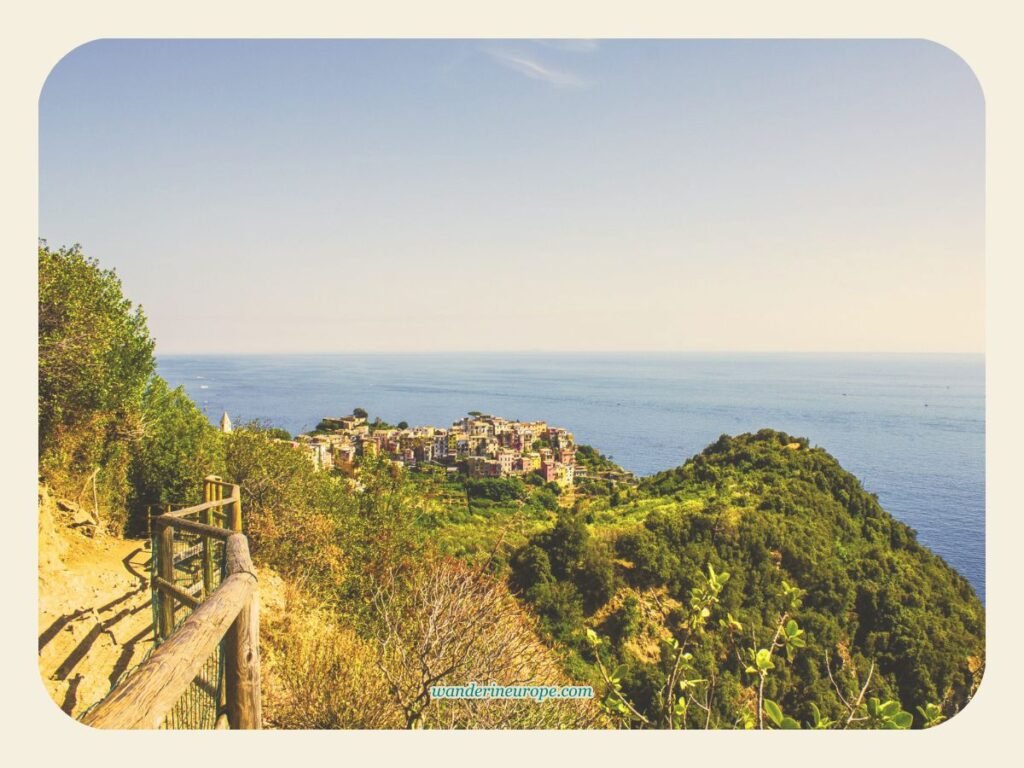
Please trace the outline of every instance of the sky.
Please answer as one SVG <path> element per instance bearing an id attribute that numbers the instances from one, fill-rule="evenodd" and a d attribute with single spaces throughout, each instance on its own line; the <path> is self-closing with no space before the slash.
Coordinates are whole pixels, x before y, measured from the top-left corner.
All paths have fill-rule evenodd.
<path id="1" fill-rule="evenodd" d="M 584 352 L 619 351 L 981 353 L 984 349 L 984 97 L 971 69 L 955 52 L 929 41 L 499 40 L 100 40 L 73 50 L 52 70 L 40 96 L 40 235 L 53 247 L 75 243 L 121 276 L 127 296 L 144 307 L 159 354 L 510 351 Z"/>

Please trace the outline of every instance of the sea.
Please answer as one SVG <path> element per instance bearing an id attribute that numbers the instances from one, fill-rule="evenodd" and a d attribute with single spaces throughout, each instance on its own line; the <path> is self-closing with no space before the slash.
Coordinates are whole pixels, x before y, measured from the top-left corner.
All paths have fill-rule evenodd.
<path id="1" fill-rule="evenodd" d="M 632 354 L 464 354 L 385 355 L 161 355 L 158 372 L 174 386 L 181 385 L 215 424 L 226 411 L 235 424 L 257 419 L 295 433 L 311 430 L 323 416 L 346 415 L 358 406 L 390 423 L 445 426 L 474 410 L 519 420 L 544 420 L 573 432 L 578 442 L 591 445 L 641 477 L 679 465 L 724 434 L 738 434 L 768 427 L 809 439 L 835 456 L 891 514 L 916 529 L 919 539 L 967 578 L 983 601 L 985 594 L 985 395 L 984 356 L 978 355 Z"/>

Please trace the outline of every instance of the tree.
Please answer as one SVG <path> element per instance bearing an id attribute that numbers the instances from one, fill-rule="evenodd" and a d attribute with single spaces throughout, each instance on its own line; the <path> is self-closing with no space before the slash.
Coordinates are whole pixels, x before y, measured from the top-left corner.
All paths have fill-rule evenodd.
<path id="1" fill-rule="evenodd" d="M 541 487 L 533 494 L 533 500 L 543 509 L 549 511 L 555 511 L 559 508 L 558 495 L 552 492 L 549 488 Z M 534 475 L 540 480 L 539 476 Z"/>
<path id="2" fill-rule="evenodd" d="M 525 591 L 537 584 L 550 583 L 553 579 L 550 562 L 547 553 L 536 544 L 529 544 L 515 552 L 510 561 L 511 571 L 510 583 L 515 590 Z"/>
<path id="3" fill-rule="evenodd" d="M 536 537 L 536 542 L 549 556 L 553 574 L 560 579 L 571 579 L 580 563 L 590 536 L 589 532 L 579 515 L 568 512 L 560 516 L 552 528 Z"/>
<path id="4" fill-rule="evenodd" d="M 539 641 L 528 617 L 524 614 L 504 585 L 481 569 L 470 568 L 459 561 L 437 559 L 409 573 L 390 572 L 382 580 L 373 600 L 377 621 L 378 664 L 387 681 L 391 694 L 403 712 L 406 728 L 421 728 L 433 708 L 430 691 L 434 685 L 476 682 L 518 685 L 561 677 L 547 650 Z M 526 701 L 519 715 L 537 717 L 537 707 Z M 462 723 L 480 726 L 480 712 L 471 710 L 472 720 Z M 535 725 L 553 727 L 567 723 L 540 721 Z"/>
<path id="5" fill-rule="evenodd" d="M 526 496 L 526 490 L 523 484 L 518 478 L 512 477 L 505 478 L 470 478 L 465 481 L 466 494 L 469 499 L 486 499 L 490 501 L 502 503 L 520 500 Z"/>
<path id="6" fill-rule="evenodd" d="M 353 416 L 364 419 L 368 418 L 368 412 L 362 408 L 357 407 L 353 409 Z"/>
<path id="7" fill-rule="evenodd" d="M 133 455 L 131 473 L 136 514 L 135 529 L 140 530 L 146 506 L 169 504 L 180 506 L 197 503 L 201 500 L 202 478 L 210 474 L 222 474 L 224 467 L 224 449 L 220 433 L 212 427 L 205 416 L 189 398 L 181 386 L 172 390 L 162 378 L 153 375 L 144 393 L 142 412 L 143 434 Z"/>
<path id="8" fill-rule="evenodd" d="M 123 296 L 121 282 L 114 271 L 101 269 L 97 261 L 84 256 L 78 245 L 51 251 L 44 243 L 38 250 L 39 431 L 41 456 L 59 448 L 61 438 L 77 427 L 89 425 L 95 434 L 100 435 L 108 428 L 118 429 L 118 420 L 138 412 L 146 382 L 155 368 L 154 348 L 141 307 L 135 307 Z"/>
<path id="9" fill-rule="evenodd" d="M 292 437 L 291 433 L 282 428 L 270 425 L 265 426 L 265 434 L 272 439 L 291 441 Z"/>
<path id="10" fill-rule="evenodd" d="M 238 427 L 231 433 L 223 436 L 225 455 L 225 480 L 240 484 L 245 532 L 249 537 L 254 558 L 286 575 L 301 578 L 331 599 L 336 598 L 345 576 L 341 566 L 346 560 L 344 535 L 350 525 L 353 504 L 343 485 L 325 472 L 317 472 L 306 456 L 288 444 L 274 441 L 259 425 L 250 424 Z"/>
<path id="11" fill-rule="evenodd" d="M 542 627 L 551 638 L 565 642 L 570 642 L 578 632 L 583 620 L 583 604 L 579 591 L 573 583 L 564 581 L 538 582 L 527 591 L 525 596 L 540 619 Z"/>
<path id="12" fill-rule="evenodd" d="M 124 297 L 120 280 L 114 271 L 101 269 L 97 261 L 86 257 L 78 245 L 52 250 L 43 241 L 38 249 L 38 415 L 40 473 L 59 493 L 80 494 L 83 479 L 91 480 L 95 498 L 102 498 L 109 514 L 107 524 L 115 530 L 122 527 L 129 490 L 127 474 L 133 445 L 143 433 L 140 414 L 145 386 L 155 367 L 153 345 L 142 310 Z"/>
<path id="13" fill-rule="evenodd" d="M 608 601 L 615 592 L 616 584 L 614 565 L 610 554 L 605 545 L 591 540 L 585 548 L 581 562 L 575 576 L 575 581 L 583 599 L 584 608 L 589 612 L 593 612 Z"/>

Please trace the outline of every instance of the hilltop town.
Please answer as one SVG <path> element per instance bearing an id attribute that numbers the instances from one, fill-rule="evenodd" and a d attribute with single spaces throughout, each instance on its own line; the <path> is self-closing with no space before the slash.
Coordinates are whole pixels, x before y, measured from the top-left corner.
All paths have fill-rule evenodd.
<path id="1" fill-rule="evenodd" d="M 586 469 L 578 465 L 576 459 L 577 447 L 572 433 L 563 428 L 551 426 L 543 421 L 520 422 L 473 411 L 447 428 L 428 426 L 410 427 L 403 422 L 396 426 L 377 420 L 370 422 L 365 411 L 358 409 L 349 416 L 323 418 L 312 433 L 298 435 L 292 442 L 295 448 L 307 451 L 315 467 L 322 470 L 350 468 L 360 456 L 382 455 L 408 468 L 439 466 L 451 473 L 462 473 L 471 478 L 499 478 L 537 473 L 543 480 L 567 488 L 586 475 Z"/>

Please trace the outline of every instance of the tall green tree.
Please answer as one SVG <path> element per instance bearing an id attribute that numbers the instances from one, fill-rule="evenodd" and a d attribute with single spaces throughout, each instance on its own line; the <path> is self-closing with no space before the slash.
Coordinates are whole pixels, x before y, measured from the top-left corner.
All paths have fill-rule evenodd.
<path id="1" fill-rule="evenodd" d="M 123 295 L 120 279 L 113 270 L 102 269 L 96 260 L 87 258 L 78 247 L 52 249 L 42 242 L 38 249 L 38 377 L 39 457 L 41 477 L 60 493 L 93 505 L 104 524 L 115 531 L 123 528 L 131 492 L 128 474 L 134 447 L 142 433 L 141 407 L 146 384 L 155 369 L 154 346 L 142 311 Z"/>
<path id="2" fill-rule="evenodd" d="M 62 440 L 78 430 L 85 430 L 97 443 L 132 427 L 140 410 L 146 384 L 155 367 L 153 342 L 142 310 L 123 295 L 121 282 L 115 271 L 102 269 L 96 260 L 85 257 L 78 246 L 53 250 L 42 243 L 38 249 L 38 276 L 39 448 L 41 457 L 60 449 Z"/>

